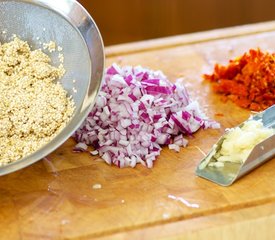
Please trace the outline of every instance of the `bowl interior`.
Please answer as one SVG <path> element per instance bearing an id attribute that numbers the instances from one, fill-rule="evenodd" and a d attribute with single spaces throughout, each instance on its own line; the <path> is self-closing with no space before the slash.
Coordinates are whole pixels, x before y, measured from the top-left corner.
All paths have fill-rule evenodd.
<path id="1" fill-rule="evenodd" d="M 52 65 L 56 66 L 60 65 L 59 54 L 63 54 L 64 60 L 63 64 L 66 71 L 65 75 L 60 81 L 63 86 L 73 98 L 76 106 L 76 110 L 72 119 L 62 132 L 48 144 L 33 154 L 21 160 L 0 168 L 0 175 L 17 170 L 34 162 L 42 158 L 54 150 L 70 137 L 73 132 L 78 128 L 91 109 L 101 85 L 101 82 L 104 69 L 104 55 L 102 39 L 98 30 L 93 20 L 83 7 L 75 1 L 71 0 L 45 1 L 0 1 L 0 43 L 11 41 L 13 34 L 28 42 L 32 49 L 43 48 L 43 43 L 55 42 L 56 46 L 60 46 L 59 51 L 57 50 L 51 53 L 43 49 L 52 59 Z"/>

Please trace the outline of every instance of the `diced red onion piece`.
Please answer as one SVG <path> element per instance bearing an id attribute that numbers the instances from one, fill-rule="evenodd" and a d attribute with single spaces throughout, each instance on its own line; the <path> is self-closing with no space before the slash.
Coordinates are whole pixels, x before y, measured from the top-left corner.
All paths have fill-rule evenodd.
<path id="1" fill-rule="evenodd" d="M 105 162 L 111 165 L 112 161 L 111 156 L 109 152 L 105 152 L 101 157 L 105 160 Z"/>
<path id="2" fill-rule="evenodd" d="M 80 142 L 76 144 L 73 149 L 74 152 L 82 152 L 87 151 L 88 147 L 85 143 L 81 142 Z"/>
<path id="3" fill-rule="evenodd" d="M 90 155 L 96 155 L 100 153 L 96 150 L 94 151 L 89 152 L 92 154 Z"/>
<path id="4" fill-rule="evenodd" d="M 174 150 L 177 152 L 180 152 L 180 146 L 179 146 L 175 144 L 169 144 L 168 147 L 169 149 Z"/>

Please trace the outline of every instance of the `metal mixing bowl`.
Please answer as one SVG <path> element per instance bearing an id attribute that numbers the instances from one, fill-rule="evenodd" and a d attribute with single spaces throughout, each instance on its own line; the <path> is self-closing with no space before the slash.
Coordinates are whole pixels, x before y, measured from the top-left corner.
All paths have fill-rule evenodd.
<path id="1" fill-rule="evenodd" d="M 76 108 L 73 118 L 63 130 L 49 143 L 34 153 L 22 159 L 5 166 L 0 167 L 0 176 L 23 168 L 43 158 L 53 151 L 66 141 L 81 124 L 91 109 L 100 88 L 104 70 L 104 48 L 102 39 L 99 31 L 94 21 L 89 14 L 77 1 L 71 0 L 6 0 L 0 0 L 0 42 L 7 42 L 13 34 L 17 35 L 23 40 L 27 41 L 33 49 L 41 48 L 41 43 L 47 43 L 53 40 L 59 46 L 63 48 L 65 75 L 61 80 L 63 86 L 73 98 L 75 102 Z M 58 51 L 49 54 L 53 60 L 53 65 L 58 65 Z"/>

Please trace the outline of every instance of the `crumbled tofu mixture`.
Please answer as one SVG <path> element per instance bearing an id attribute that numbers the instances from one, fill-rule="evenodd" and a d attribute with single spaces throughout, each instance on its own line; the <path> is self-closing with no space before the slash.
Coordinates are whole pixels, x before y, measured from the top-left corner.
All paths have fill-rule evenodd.
<path id="1" fill-rule="evenodd" d="M 25 42 L 16 37 L 11 42 L 0 44 L 0 166 L 2 166 L 20 159 L 34 152 L 54 138 L 70 120 L 73 114 L 75 107 L 72 98 L 67 96 L 67 92 L 63 88 L 61 84 L 55 80 L 62 78 L 65 72 L 63 65 L 56 67 L 50 65 L 51 60 L 49 56 L 44 53 L 40 50 L 31 50 L 27 42 Z"/>

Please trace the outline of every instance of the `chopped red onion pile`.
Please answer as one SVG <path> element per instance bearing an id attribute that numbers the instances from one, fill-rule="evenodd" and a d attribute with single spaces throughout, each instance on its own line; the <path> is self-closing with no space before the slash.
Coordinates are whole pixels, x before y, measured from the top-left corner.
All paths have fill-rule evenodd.
<path id="1" fill-rule="evenodd" d="M 153 162 L 160 153 L 163 145 L 168 145 L 169 148 L 179 152 L 181 146 L 186 146 L 188 142 L 182 135 L 190 135 L 195 132 L 200 128 L 220 128 L 218 123 L 207 119 L 206 115 L 200 110 L 198 102 L 191 100 L 185 88 L 179 82 L 171 83 L 161 71 L 153 71 L 140 66 L 134 67 L 128 66 L 122 67 L 114 64 L 106 70 L 105 80 L 94 107 L 87 118 L 79 129 L 75 132 L 73 136 L 78 143 L 75 148 L 76 151 L 87 151 L 87 145 L 92 145 L 96 150 L 91 152 L 92 156 L 98 154 L 109 164 L 114 164 L 121 168 L 129 166 L 135 167 L 138 162 L 149 168 L 153 168 Z"/>

